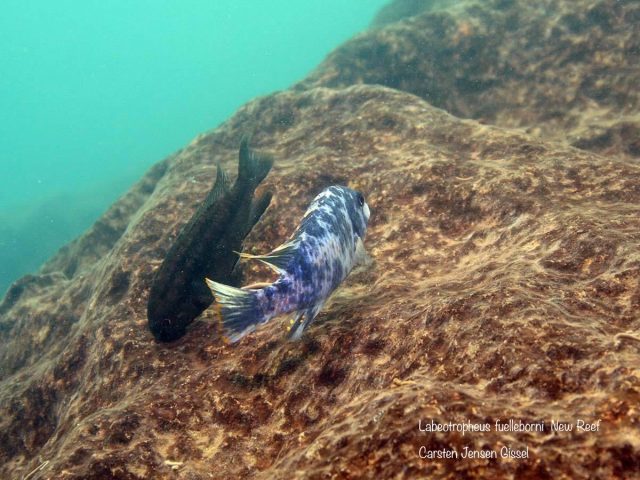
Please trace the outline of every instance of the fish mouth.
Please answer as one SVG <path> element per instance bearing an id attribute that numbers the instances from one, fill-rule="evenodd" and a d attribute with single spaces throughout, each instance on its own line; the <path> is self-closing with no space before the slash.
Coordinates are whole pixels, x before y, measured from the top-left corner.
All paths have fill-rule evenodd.
<path id="1" fill-rule="evenodd" d="M 363 209 L 365 217 L 367 223 L 370 217 L 370 210 L 367 203 L 365 203 Z"/>

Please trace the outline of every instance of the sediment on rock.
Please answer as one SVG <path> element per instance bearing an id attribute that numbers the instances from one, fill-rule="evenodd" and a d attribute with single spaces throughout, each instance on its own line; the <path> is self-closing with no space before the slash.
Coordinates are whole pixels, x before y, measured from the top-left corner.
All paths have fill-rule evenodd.
<path id="1" fill-rule="evenodd" d="M 339 47 L 314 73 L 290 90 L 252 100 L 216 130 L 198 136 L 183 149 L 156 166 L 91 228 L 34 274 L 16 282 L 0 305 L 0 477 L 69 479 L 102 478 L 387 478 L 397 476 L 435 478 L 633 478 L 640 475 L 639 431 L 640 375 L 640 169 L 638 158 L 639 2 L 602 0 L 558 1 L 421 2 L 396 1 L 376 20 L 376 27 Z M 372 213 L 365 245 L 375 262 L 353 273 L 337 291 L 300 342 L 286 342 L 287 318 L 275 319 L 232 347 L 221 341 L 214 313 L 206 310 L 177 343 L 157 344 L 147 327 L 146 306 L 152 279 L 176 236 L 209 191 L 218 162 L 235 176 L 237 148 L 246 130 L 255 130 L 251 145 L 277 159 L 263 187 L 275 192 L 273 203 L 245 241 L 245 252 L 266 253 L 287 239 L 312 198 L 325 187 L 339 182 L 364 192 Z M 492 431 L 481 435 L 419 431 L 419 419 L 441 422 L 600 420 L 598 433 L 540 434 Z M 529 458 L 517 461 L 474 459 L 455 461 L 421 459 L 419 449 L 500 449 L 529 447 Z M 264 268 L 248 267 L 246 283 L 271 278 Z"/>
<path id="2" fill-rule="evenodd" d="M 510 128 L 520 128 L 545 140 L 559 141 L 606 155 L 617 155 L 636 159 L 640 157 L 640 126 L 638 85 L 640 81 L 640 3 L 633 1 L 603 0 L 568 1 L 524 0 L 458 1 L 449 5 L 445 2 L 395 0 L 384 9 L 383 26 L 357 36 L 337 49 L 313 72 L 295 87 L 301 89 L 323 86 L 338 88 L 361 83 L 383 85 L 416 94 L 430 103 L 459 117 Z"/>
<path id="3" fill-rule="evenodd" d="M 251 102 L 217 130 L 197 138 L 177 156 L 109 253 L 71 278 L 53 278 L 22 295 L 3 313 L 2 352 L 3 383 L 0 395 L 2 476 L 19 477 L 42 465 L 43 478 L 228 478 L 232 477 L 287 478 L 298 472 L 315 479 L 325 476 L 384 477 L 398 471 L 440 478 L 498 475 L 586 476 L 594 473 L 585 466 L 598 463 L 597 477 L 607 477 L 634 470 L 638 456 L 631 442 L 639 419 L 634 407 L 640 399 L 637 345 L 623 336 L 640 328 L 640 275 L 639 239 L 640 166 L 623 159 L 612 160 L 519 133 L 457 119 L 412 95 L 382 87 L 358 86 L 339 90 L 323 88 L 272 95 Z M 233 347 L 223 344 L 209 310 L 178 343 L 157 345 L 146 327 L 146 298 L 153 273 L 177 231 L 209 189 L 218 159 L 229 169 L 248 118 L 260 125 L 253 144 L 278 159 L 264 186 L 277 192 L 272 206 L 247 239 L 246 251 L 263 252 L 284 241 L 314 195 L 330 183 L 344 182 L 366 193 L 372 213 L 366 244 L 376 263 L 371 268 L 356 272 L 334 296 L 300 343 L 285 341 L 285 319 L 275 320 Z M 482 437 L 445 433 L 424 436 L 417 428 L 418 417 L 447 421 L 493 421 L 504 416 L 516 419 L 602 418 L 599 436 L 559 436 L 551 445 L 545 436 L 492 433 Z M 415 453 L 422 445 L 447 448 L 499 446 L 530 447 L 530 458 L 522 462 L 425 462 Z M 247 282 L 264 279 L 264 271 L 252 270 Z"/>

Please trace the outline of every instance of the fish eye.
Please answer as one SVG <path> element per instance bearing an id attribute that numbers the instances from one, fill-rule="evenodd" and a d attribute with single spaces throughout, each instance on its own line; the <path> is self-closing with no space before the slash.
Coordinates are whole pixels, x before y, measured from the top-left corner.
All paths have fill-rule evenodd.
<path id="1" fill-rule="evenodd" d="M 360 193 L 358 193 L 357 197 L 358 203 L 360 207 L 364 206 L 365 201 L 363 195 Z"/>

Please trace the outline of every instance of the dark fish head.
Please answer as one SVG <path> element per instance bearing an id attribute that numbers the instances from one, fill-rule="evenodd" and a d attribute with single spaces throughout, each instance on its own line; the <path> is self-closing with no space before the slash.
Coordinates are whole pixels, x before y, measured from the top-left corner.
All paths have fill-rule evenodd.
<path id="1" fill-rule="evenodd" d="M 342 186 L 334 186 L 333 189 L 344 199 L 345 205 L 349 218 L 352 222 L 353 228 L 357 235 L 362 239 L 364 239 L 370 215 L 369 207 L 366 202 L 364 196 L 361 192 Z"/>

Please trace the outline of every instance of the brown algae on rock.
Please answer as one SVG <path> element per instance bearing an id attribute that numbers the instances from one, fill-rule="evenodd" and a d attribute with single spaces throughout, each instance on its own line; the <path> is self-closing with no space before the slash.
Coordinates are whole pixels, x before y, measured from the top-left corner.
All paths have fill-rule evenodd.
<path id="1" fill-rule="evenodd" d="M 38 274 L 20 281 L 0 306 L 0 475 L 4 478 L 270 478 L 636 478 L 640 473 L 640 349 L 640 175 L 632 129 L 617 126 L 607 142 L 575 143 L 573 135 L 587 126 L 606 126 L 617 117 L 637 123 L 637 72 L 639 3 L 631 1 L 492 1 L 458 3 L 390 23 L 348 42 L 296 88 L 250 101 L 218 129 L 203 135 L 152 170 L 103 216 L 93 228 L 54 257 Z M 270 207 L 245 239 L 245 251 L 257 254 L 283 242 L 311 199 L 326 186 L 341 182 L 365 192 L 372 212 L 366 241 L 377 267 L 350 276 L 297 344 L 282 339 L 284 327 L 258 330 L 254 339 L 229 348 L 220 341 L 208 310 L 190 324 L 190 334 L 171 344 L 158 344 L 147 329 L 147 300 L 156 269 L 185 221 L 208 191 L 216 162 L 230 169 L 243 131 L 252 123 L 261 125 L 252 142 L 278 159 L 263 188 L 277 192 Z M 419 420 L 448 424 L 587 422 L 598 431 L 525 432 L 492 429 L 486 432 L 420 431 Z M 527 458 L 422 459 L 420 451 L 527 450 Z M 264 271 L 248 267 L 246 282 L 264 280 Z"/>

